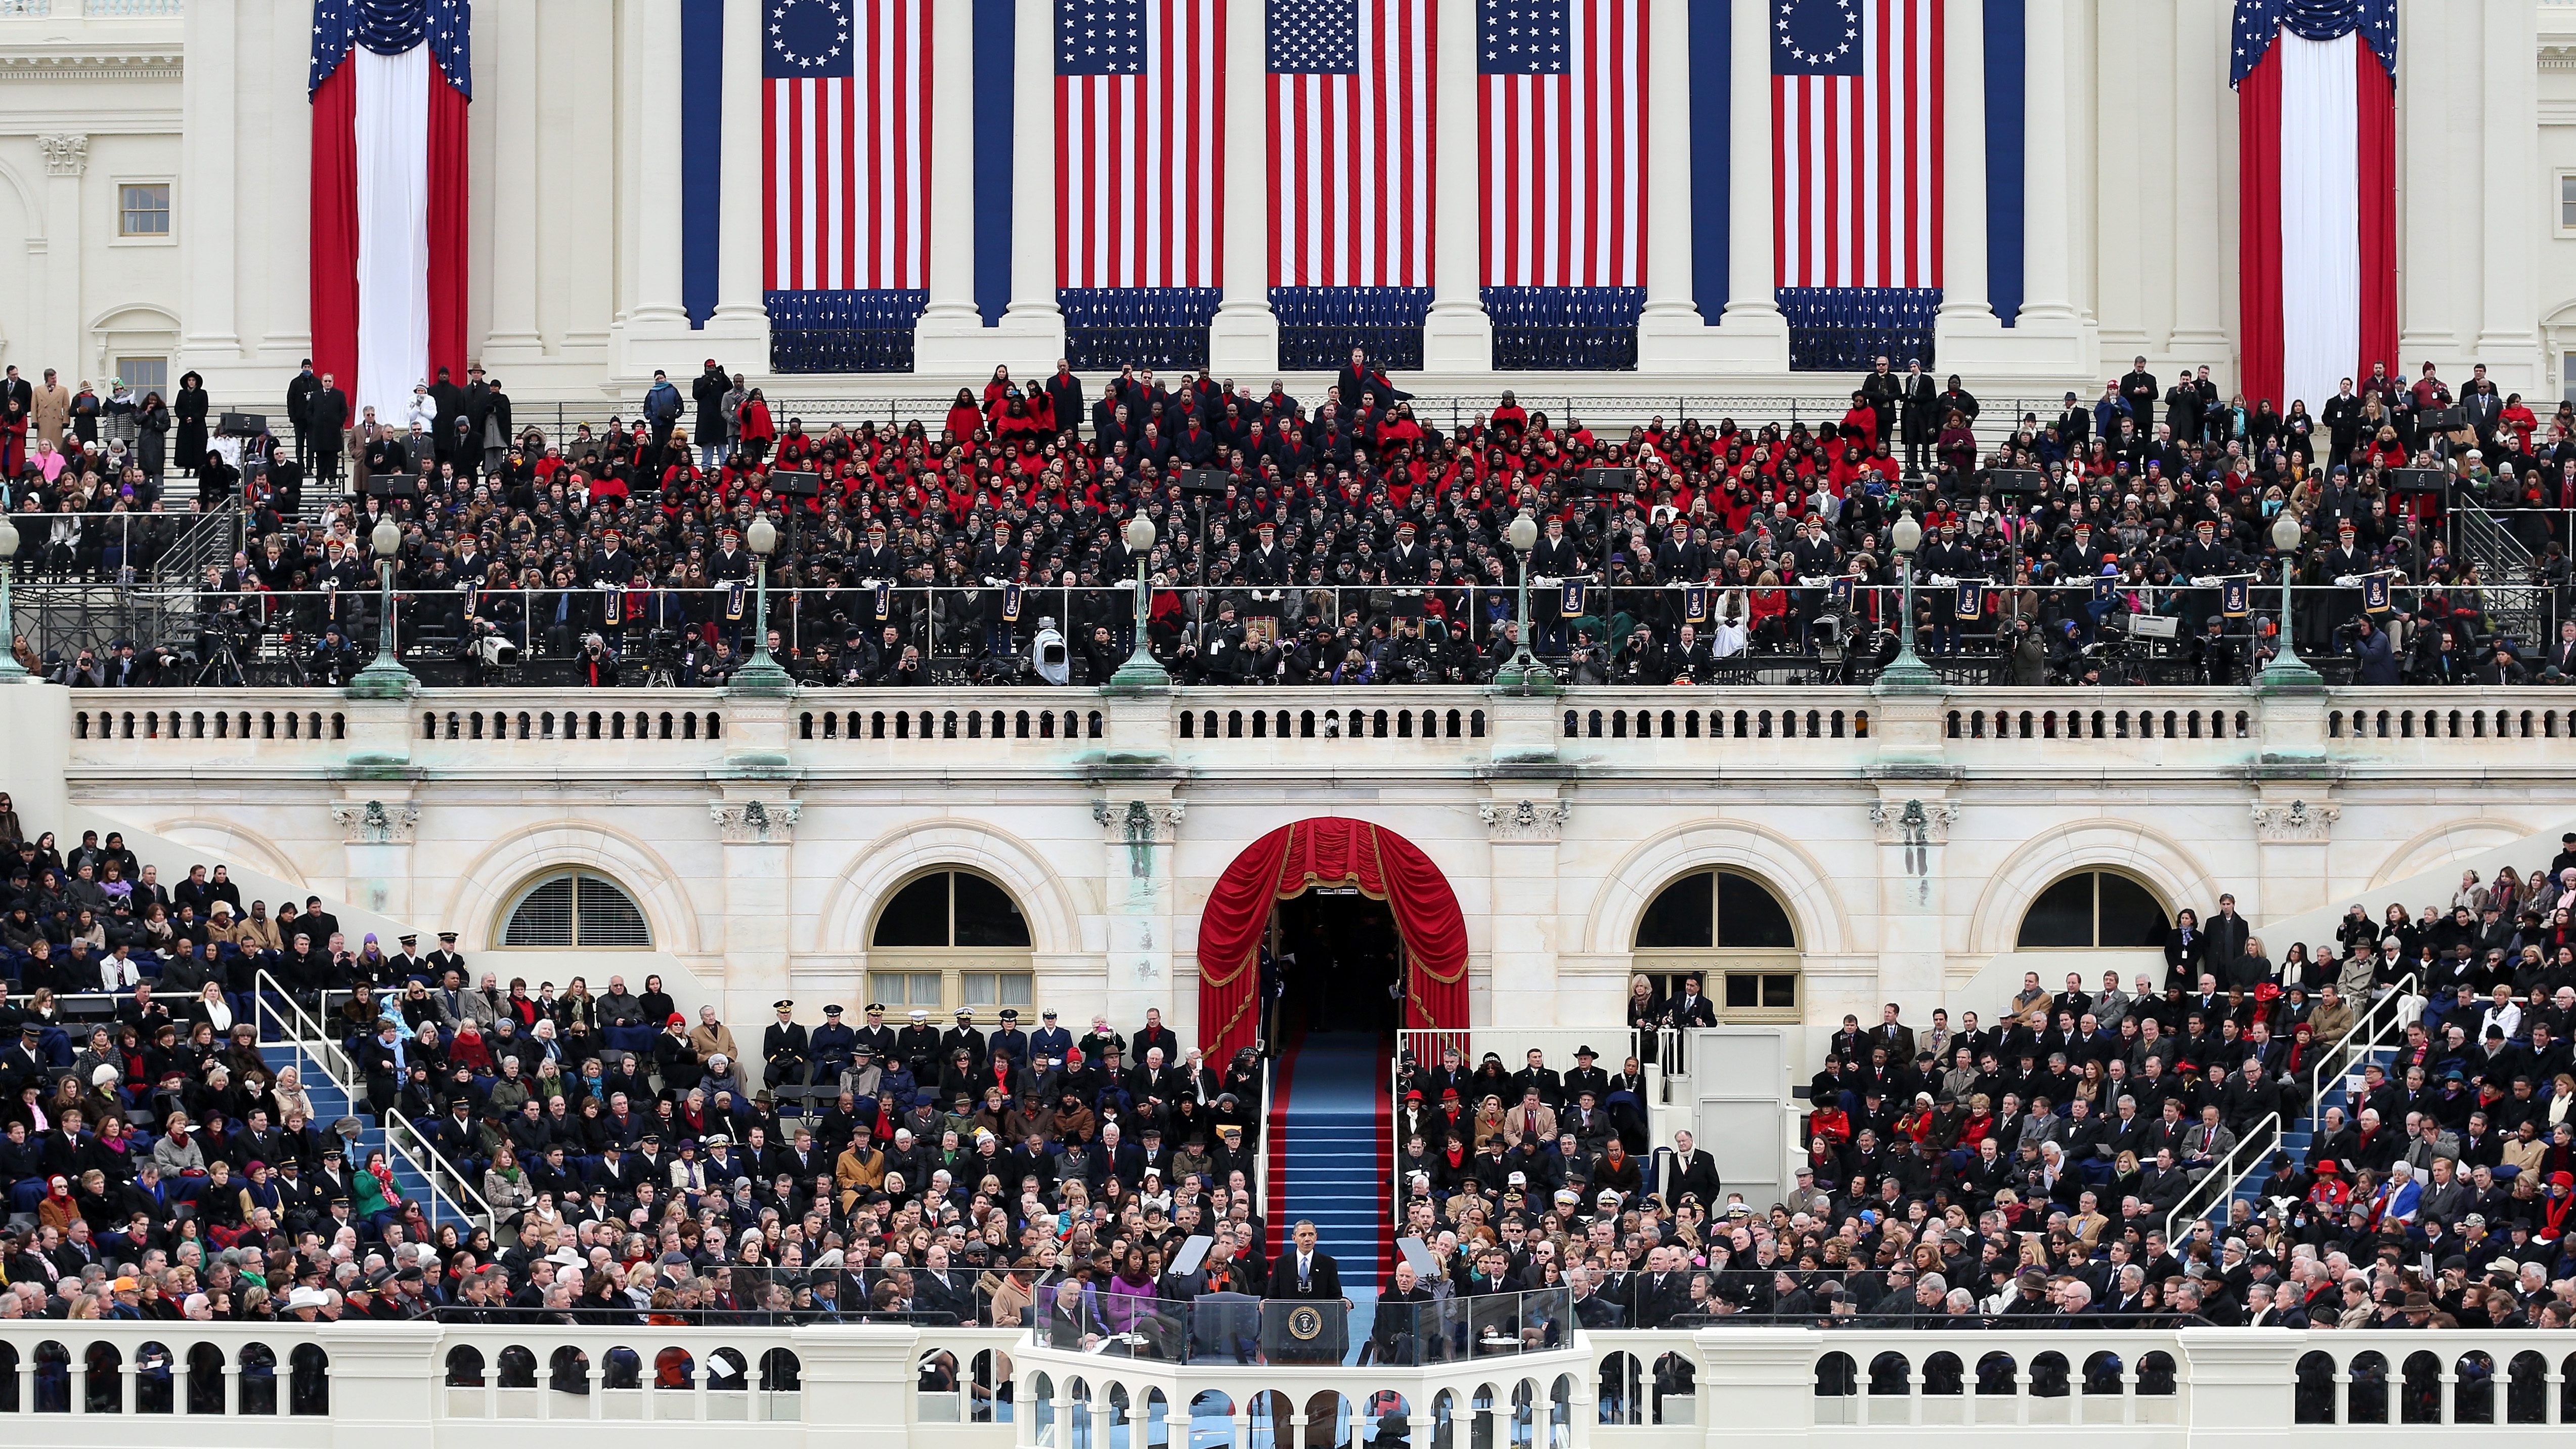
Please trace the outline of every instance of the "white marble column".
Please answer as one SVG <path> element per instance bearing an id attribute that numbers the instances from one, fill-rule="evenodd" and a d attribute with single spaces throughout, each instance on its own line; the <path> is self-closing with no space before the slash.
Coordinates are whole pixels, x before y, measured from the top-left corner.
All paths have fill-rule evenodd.
<path id="1" fill-rule="evenodd" d="M 2070 320 L 2075 317 L 2070 226 L 2073 209 L 2069 149 L 2070 123 L 2073 110 L 2068 93 L 2080 73 L 2069 61 L 2068 0 L 2027 0 L 2026 58 L 2031 82 L 2026 93 L 2024 174 L 2025 235 L 2024 298 L 2016 326 Z"/>
<path id="2" fill-rule="evenodd" d="M 1433 373 L 1491 371 L 1493 327 L 1481 299 L 1482 240 L 1479 179 L 1485 162 L 1479 147 L 1477 43 L 1479 7 L 1475 0 L 1438 0 L 1435 100 L 1436 193 L 1435 197 L 1434 298 L 1424 328 L 1425 369 Z"/>
<path id="3" fill-rule="evenodd" d="M 1186 804 L 1164 789 L 1113 788 L 1105 799 L 1095 802 L 1095 818 L 1104 830 L 1103 898 L 1109 909 L 1106 1005 L 1114 1020 L 1139 1019 L 1147 1007 L 1174 1008 L 1176 912 L 1179 908 L 1174 870 L 1177 837 L 1186 815 Z"/>
<path id="4" fill-rule="evenodd" d="M 1278 370 L 1279 328 L 1269 297 L 1268 241 L 1270 184 L 1266 135 L 1266 0 L 1226 0 L 1225 183 L 1222 205 L 1223 295 L 1210 333 L 1210 371 L 1219 375 L 1242 374 L 1247 383 Z"/>
<path id="5" fill-rule="evenodd" d="M 1787 327 L 1776 301 L 1776 259 L 1774 255 L 1770 41 L 1766 6 L 1747 2 L 1730 6 L 1732 26 L 1730 100 L 1732 203 L 1730 210 L 1727 292 L 1720 328 L 1729 333 L 1745 332 L 1777 339 L 1779 370 L 1787 367 Z"/>
<path id="6" fill-rule="evenodd" d="M 103 390 L 109 379 L 103 345 L 91 347 L 97 340 L 87 336 L 83 308 L 85 260 L 83 195 L 90 137 L 80 133 L 47 133 L 37 137 L 46 168 L 44 190 L 46 290 L 41 311 L 48 324 L 39 331 L 55 350 L 21 373 L 40 380 L 42 366 L 58 366 L 65 386 L 75 386 L 86 371 Z"/>
<path id="7" fill-rule="evenodd" d="M 1943 8 L 1947 73 L 1944 79 L 1943 300 L 1937 322 L 1936 351 L 1952 333 L 1989 333 L 2000 329 L 1989 301 L 1987 226 L 1984 21 L 1985 0 L 1954 0 Z"/>
<path id="8" fill-rule="evenodd" d="M 183 250 L 186 284 L 181 349 L 186 363 L 216 365 L 238 361 L 240 345 L 236 329 L 236 193 L 225 181 L 235 172 L 238 126 L 239 18 L 229 6 L 200 5 L 189 8 L 182 29 L 189 62 L 182 79 L 181 180 L 172 188 Z M 65 259 L 77 266 L 81 258 L 75 252 Z"/>
<path id="9" fill-rule="evenodd" d="M 330 805 L 333 821 L 341 828 L 344 845 L 344 888 L 341 895 L 347 903 L 398 920 L 409 919 L 413 909 L 414 847 L 420 807 L 405 785 L 376 786 L 355 787 L 349 796 Z"/>
<path id="10" fill-rule="evenodd" d="M 2478 360 L 2486 363 L 2501 392 L 2537 393 L 2544 377 L 2536 324 L 2541 308 L 2558 302 L 2567 290 L 2562 281 L 2543 297 L 2537 271 L 2541 244 L 2552 228 L 2542 207 L 2555 199 L 2544 194 L 2535 117 L 2539 112 L 2537 8 L 2528 2 L 2482 5 L 2484 82 L 2480 89 L 2483 143 L 2479 148 L 2479 211 L 2484 220 Z"/>
<path id="11" fill-rule="evenodd" d="M 2462 85 L 2452 55 L 2456 46 L 2475 43 L 2476 27 L 2460 27 L 2449 0 L 2413 0 L 2404 13 L 2398 78 L 2401 167 L 2399 210 L 2401 233 L 2400 272 L 2401 378 L 2412 375 L 2426 358 L 2454 355 L 2459 347 L 2457 313 L 2458 231 L 2484 214 L 2481 205 L 2455 211 L 2452 183 L 2461 162 L 2454 133 L 2449 128 L 2452 92 Z"/>
<path id="12" fill-rule="evenodd" d="M 723 1011 L 729 1021 L 761 1021 L 772 1001 L 790 994 L 792 978 L 789 954 L 794 945 L 789 928 L 793 838 L 802 803 L 787 797 L 784 786 L 773 781 L 723 786 L 719 797 L 709 802 L 709 812 L 721 845 L 723 908 L 722 952 L 724 991 Z"/>
<path id="13" fill-rule="evenodd" d="M 1055 136 L 1053 35 L 1054 9 L 1048 0 L 1018 0 L 1015 8 L 1013 226 L 1011 257 L 1011 296 L 1002 325 L 1006 330 L 1045 338 L 1044 352 L 1062 353 L 1066 328 L 1056 296 Z"/>
<path id="14" fill-rule="evenodd" d="M 1493 1021 L 1561 1021 L 1558 925 L 1561 839 L 1571 806 L 1550 783 L 1496 782 L 1489 797 L 1477 805 L 1489 837 L 1491 890 L 1488 974 Z M 1666 43 L 1661 30 L 1650 30 L 1659 46 Z"/>
<path id="15" fill-rule="evenodd" d="M 476 104 L 492 108 L 494 146 L 491 262 L 489 278 L 490 325 L 477 358 L 490 370 L 542 356 L 537 307 L 539 180 L 538 149 L 542 143 L 537 118 L 539 75 L 536 13 L 533 5 L 500 6 L 493 19 L 495 44 L 489 62 L 488 81 Z"/>
<path id="16" fill-rule="evenodd" d="M 639 121 L 639 170 L 643 199 L 637 230 L 638 290 L 636 303 L 627 318 L 629 336 L 686 331 L 688 324 L 683 297 L 683 243 L 675 203 L 684 128 L 678 99 L 685 87 L 679 0 L 637 0 L 636 21 L 644 95 Z"/>
<path id="17" fill-rule="evenodd" d="M 1928 1019 L 1929 1009 L 1945 1000 L 1946 960 L 1942 946 L 1942 919 L 1947 892 L 1943 858 L 1958 808 L 1933 781 L 1884 782 L 1870 812 L 1877 849 L 1879 949 L 1875 998 L 1900 1002 L 1909 1019 Z"/>
<path id="18" fill-rule="evenodd" d="M 2026 0 L 2026 85 L 2024 126 L 2023 299 L 2015 326 L 2002 334 L 2022 350 L 2032 373 L 2054 373 L 2072 385 L 2100 370 L 2098 329 L 2081 314 L 2075 300 L 2081 200 L 2073 164 L 2077 118 L 2091 106 L 2092 59 L 2077 34 L 2074 0 Z"/>
<path id="19" fill-rule="evenodd" d="M 1649 204 L 1645 266 L 1646 299 L 1640 317 L 1641 365 L 1651 337 L 1659 333 L 1698 330 L 1703 324 L 1694 293 L 1692 135 L 1690 112 L 1690 30 L 1692 18 L 1687 0 L 1649 0 L 1648 17 L 1646 175 L 1657 179 Z"/>
<path id="20" fill-rule="evenodd" d="M 753 356 L 730 362 L 737 371 L 766 371 L 768 324 L 765 305 L 763 138 L 762 0 L 724 0 L 721 120 L 725 155 L 720 180 L 716 307 L 706 330 L 713 334 L 754 343 Z"/>
<path id="21" fill-rule="evenodd" d="M 2230 6 L 2223 0 L 2176 0 L 2173 26 L 2175 107 L 2173 192 L 2166 252 L 2172 271 L 2174 324 L 2167 351 L 2180 361 L 2223 368 L 2231 364 L 2226 281 L 2235 268 L 2211 265 L 2220 258 L 2234 259 L 2235 240 L 2222 229 L 2220 178 L 2233 172 L 2221 166 L 2219 115 L 2231 99 L 2226 81 L 2230 72 Z"/>
<path id="22" fill-rule="evenodd" d="M 973 293 L 975 116 L 972 102 L 974 47 L 972 4 L 949 4 L 932 6 L 930 241 L 927 305 L 915 329 L 917 357 L 925 343 L 935 349 L 936 339 L 976 333 L 983 327 Z"/>

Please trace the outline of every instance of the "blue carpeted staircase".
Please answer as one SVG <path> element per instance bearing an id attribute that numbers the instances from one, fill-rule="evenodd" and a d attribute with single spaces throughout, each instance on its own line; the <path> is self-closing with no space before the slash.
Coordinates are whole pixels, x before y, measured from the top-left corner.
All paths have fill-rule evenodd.
<path id="1" fill-rule="evenodd" d="M 1374 1301 L 1387 1253 L 1390 1163 L 1382 1134 L 1387 1092 L 1387 1061 L 1380 1040 L 1373 1035 L 1307 1035 L 1288 1057 L 1267 1127 L 1279 1147 L 1273 1158 L 1271 1226 L 1284 1252 L 1293 1223 L 1305 1218 L 1316 1223 L 1320 1250 L 1335 1259 L 1346 1294 L 1364 1306 Z"/>
<path id="2" fill-rule="evenodd" d="M 325 1130 L 342 1117 L 354 1117 L 364 1127 L 355 1143 L 347 1144 L 348 1165 L 353 1171 L 363 1166 L 370 1152 L 384 1151 L 398 1189 L 406 1200 L 420 1200 L 433 1222 L 463 1221 L 471 1215 L 465 1205 L 431 1195 L 432 1184 L 401 1155 L 386 1146 L 384 1128 L 365 1109 L 364 1100 L 353 1102 L 310 1052 L 293 1043 L 268 1042 L 262 1045 L 262 1056 L 272 1069 L 293 1064 L 315 1108 L 317 1124 Z"/>
<path id="3" fill-rule="evenodd" d="M 2205 1220 L 2223 1225 L 2234 1201 L 2250 1203 L 2258 1214 L 2264 1210 L 2261 1187 L 2271 1174 L 2270 1151 L 2257 1156 L 2235 1182 L 2228 1195 L 2200 1216 Z M 2347 1098 L 2344 1083 L 2371 1064 L 2386 1065 L 2395 1054 L 2395 1045 L 2371 1050 L 2350 1063 L 2323 1095 L 2319 1107 L 2320 1117 L 2325 1108 L 2343 1107 L 2348 1121 L 2356 1115 Z M 2278 1148 L 2289 1153 L 2294 1163 L 2304 1168 L 2319 1123 L 2316 1119 L 2303 1115 L 2285 1125 Z"/>

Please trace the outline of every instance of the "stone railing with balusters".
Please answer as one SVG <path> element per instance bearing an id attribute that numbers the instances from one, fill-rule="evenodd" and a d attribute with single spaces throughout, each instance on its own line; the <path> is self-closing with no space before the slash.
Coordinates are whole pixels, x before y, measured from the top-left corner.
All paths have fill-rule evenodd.
<path id="1" fill-rule="evenodd" d="M 2534 689 L 2348 690 L 2278 698 L 2243 689 L 1987 690 L 1899 697 L 1850 688 L 1593 689 L 1551 696 L 1436 687 L 1345 690 L 1192 689 L 1120 698 L 1077 689 L 809 690 L 782 699 L 693 690 L 422 690 L 404 700 L 368 701 L 328 692 L 260 689 L 73 691 L 68 702 L 70 766 L 143 770 L 258 757 L 288 769 L 396 759 L 424 767 L 505 767 L 516 750 L 539 750 L 550 770 L 711 764 L 750 753 L 827 769 L 957 768 L 1047 772 L 1095 759 L 1138 759 L 1213 770 L 1392 768 L 1420 774 L 1474 774 L 1503 762 L 1543 760 L 1596 773 L 1789 769 L 1808 774 L 1862 774 L 1893 763 L 2050 773 L 2311 763 L 2339 771 L 2560 772 L 2576 751 L 2576 695 Z"/>
<path id="2" fill-rule="evenodd" d="M 1092 1442 L 1186 1418 L 1190 1443 L 1250 1448 L 1260 1428 L 1304 1418 L 1335 1442 L 1354 1420 L 1383 1434 L 1397 1413 L 1431 1444 L 1551 1445 L 1563 1449 L 1704 1449 L 1722 1433 L 1729 1449 L 1800 1449 L 1824 1440 L 1867 1446 L 1895 1434 L 1957 1442 L 2073 1430 L 2124 1449 L 2252 1449 L 2366 1433 L 2452 1430 L 2557 1444 L 2576 1417 L 2576 1331 L 2421 1332 L 2099 1327 L 2046 1319 L 1943 1333 L 1896 1322 L 1839 1330 L 1751 1327 L 1580 1332 L 1564 1354 L 1446 1365 L 1246 1368 L 1240 1392 L 1195 1394 L 1185 1402 L 1118 1388 L 1197 1374 L 1122 1357 L 1037 1350 L 1019 1330 L 845 1324 L 701 1326 L 12 1320 L 0 1324 L 0 1418 L 12 1442 L 159 1449 L 176 1440 L 215 1445 L 465 1449 L 532 1428 L 565 1449 L 630 1449 L 653 1423 L 738 1443 L 921 1449 L 1021 1449 Z"/>

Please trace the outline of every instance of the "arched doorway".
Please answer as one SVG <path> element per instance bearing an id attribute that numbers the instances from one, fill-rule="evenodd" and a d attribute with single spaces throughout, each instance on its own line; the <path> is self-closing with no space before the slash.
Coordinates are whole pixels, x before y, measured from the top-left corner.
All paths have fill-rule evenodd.
<path id="1" fill-rule="evenodd" d="M 1382 902 L 1388 907 L 1399 953 L 1403 1025 L 1412 1028 L 1464 1028 L 1467 1024 L 1467 944 L 1462 911 L 1446 878 L 1425 853 L 1404 838 L 1370 823 L 1339 817 L 1319 817 L 1280 827 L 1247 846 L 1220 876 L 1203 911 L 1198 944 L 1200 975 L 1200 1038 L 1211 1062 L 1222 1062 L 1257 1039 L 1263 991 L 1264 948 L 1278 905 L 1320 891 L 1335 892 L 1298 911 L 1302 921 L 1329 923 L 1338 900 Z M 1355 910 L 1344 924 L 1350 941 L 1364 946 L 1366 926 Z"/>

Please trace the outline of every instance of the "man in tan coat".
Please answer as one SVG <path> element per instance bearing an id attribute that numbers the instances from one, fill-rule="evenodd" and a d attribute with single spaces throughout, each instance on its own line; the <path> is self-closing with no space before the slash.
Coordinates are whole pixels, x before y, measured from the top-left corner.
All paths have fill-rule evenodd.
<path id="1" fill-rule="evenodd" d="M 51 442 L 59 451 L 63 448 L 68 426 L 73 393 L 60 382 L 54 369 L 48 368 L 44 371 L 42 384 L 33 391 L 34 432 L 37 439 Z"/>
<path id="2" fill-rule="evenodd" d="M 698 1024 L 689 1033 L 691 1044 L 696 1050 L 699 1060 L 704 1061 L 719 1053 L 731 1060 L 740 1060 L 740 1054 L 730 1029 L 721 1022 L 713 1005 L 701 1005 Z"/>

